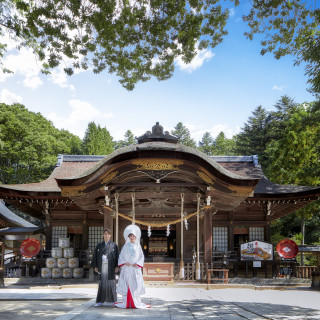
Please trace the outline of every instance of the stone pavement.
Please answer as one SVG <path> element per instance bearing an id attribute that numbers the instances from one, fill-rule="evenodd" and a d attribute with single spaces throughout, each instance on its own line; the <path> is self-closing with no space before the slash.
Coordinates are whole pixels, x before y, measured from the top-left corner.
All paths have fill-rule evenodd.
<path id="1" fill-rule="evenodd" d="M 0 319 L 30 319 L 85 320 L 122 319 L 159 319 L 163 320 L 174 319 L 187 319 L 254 320 L 270 319 L 279 320 L 297 320 L 320 319 L 320 291 L 314 291 L 308 288 L 293 288 L 285 290 L 260 290 L 233 288 L 207 290 L 203 288 L 186 286 L 180 288 L 170 287 L 163 287 L 159 288 L 151 287 L 146 287 L 146 293 L 141 300 L 151 305 L 151 309 L 144 310 L 134 309 L 119 309 L 108 306 L 94 307 L 96 292 L 96 287 L 67 287 L 59 289 L 48 288 L 14 289 L 0 288 Z M 15 317 L 1 317 L 3 310 L 1 306 L 6 302 L 13 303 L 13 299 L 16 304 L 28 302 L 35 312 L 21 318 L 17 312 Z M 58 317 L 58 313 L 42 315 L 42 317 L 36 317 L 36 309 L 44 303 L 49 303 L 53 304 L 57 303 L 62 308 Z M 72 302 L 73 305 L 65 306 L 61 303 Z"/>

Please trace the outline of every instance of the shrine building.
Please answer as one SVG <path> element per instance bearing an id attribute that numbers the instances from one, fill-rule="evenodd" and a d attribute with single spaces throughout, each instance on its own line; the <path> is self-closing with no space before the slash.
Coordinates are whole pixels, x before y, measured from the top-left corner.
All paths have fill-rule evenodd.
<path id="1" fill-rule="evenodd" d="M 320 188 L 304 186 L 281 185 L 273 183 L 265 177 L 258 162 L 258 156 L 209 156 L 195 149 L 178 143 L 178 139 L 167 132 L 158 123 L 149 131 L 137 139 L 139 143 L 121 148 L 106 156 L 70 155 L 59 155 L 55 168 L 47 180 L 37 183 L 9 185 L 0 185 L 0 199 L 43 221 L 45 226 L 45 250 L 58 246 L 58 238 L 69 237 L 75 250 L 93 250 L 102 237 L 103 228 L 108 226 L 113 232 L 113 241 L 117 242 L 121 248 L 124 243 L 123 230 L 128 224 L 135 223 L 142 229 L 141 243 L 147 261 L 159 261 L 180 263 L 180 269 L 184 262 L 194 261 L 210 263 L 217 252 L 238 252 L 240 244 L 253 240 L 270 241 L 270 223 L 274 220 L 289 214 L 318 199 L 320 195 Z"/>

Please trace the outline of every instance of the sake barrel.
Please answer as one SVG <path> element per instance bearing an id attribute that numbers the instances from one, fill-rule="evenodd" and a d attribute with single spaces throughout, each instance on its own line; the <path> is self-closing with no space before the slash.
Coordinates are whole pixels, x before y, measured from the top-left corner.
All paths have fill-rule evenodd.
<path id="1" fill-rule="evenodd" d="M 61 258 L 62 256 L 62 249 L 60 247 L 56 247 L 51 250 L 51 254 L 53 258 Z"/>
<path id="2" fill-rule="evenodd" d="M 63 250 L 63 254 L 65 258 L 70 258 L 74 257 L 74 249 L 72 248 L 64 248 Z"/>
<path id="3" fill-rule="evenodd" d="M 71 258 L 69 258 L 68 261 L 68 267 L 71 268 L 75 268 L 79 266 L 79 258 L 73 257 Z"/>
<path id="4" fill-rule="evenodd" d="M 52 278 L 61 278 L 62 274 L 62 269 L 60 268 L 53 268 L 51 269 L 52 271 Z"/>
<path id="5" fill-rule="evenodd" d="M 84 274 L 84 269 L 82 268 L 73 268 L 73 278 L 83 278 Z"/>
<path id="6" fill-rule="evenodd" d="M 52 273 L 51 269 L 52 270 L 51 268 L 41 268 L 41 278 L 47 278 L 45 279 L 50 278 L 51 278 Z"/>
<path id="7" fill-rule="evenodd" d="M 68 238 L 59 238 L 59 247 L 62 248 L 66 248 L 70 247 L 70 239 Z"/>
<path id="8" fill-rule="evenodd" d="M 52 268 L 57 267 L 57 259 L 55 258 L 50 257 L 46 259 L 46 267 L 48 268 Z"/>
<path id="9" fill-rule="evenodd" d="M 57 267 L 60 268 L 64 268 L 68 267 L 68 259 L 66 258 L 58 258 L 57 261 Z"/>
<path id="10" fill-rule="evenodd" d="M 62 277 L 65 278 L 72 278 L 73 274 L 73 272 L 71 268 L 63 268 L 62 271 Z"/>

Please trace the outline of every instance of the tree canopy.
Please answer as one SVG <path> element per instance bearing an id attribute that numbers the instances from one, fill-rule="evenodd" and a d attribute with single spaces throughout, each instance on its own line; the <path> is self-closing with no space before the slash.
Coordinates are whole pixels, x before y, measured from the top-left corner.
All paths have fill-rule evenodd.
<path id="1" fill-rule="evenodd" d="M 82 142 L 82 150 L 84 154 L 91 155 L 106 155 L 110 153 L 114 150 L 113 144 L 113 139 L 108 131 L 105 127 L 101 129 L 100 125 L 97 126 L 94 122 L 90 122 L 86 131 L 84 138 Z"/>
<path id="2" fill-rule="evenodd" d="M 127 130 L 124 135 L 124 140 L 120 140 L 115 142 L 115 149 L 116 149 L 130 145 L 135 144 L 137 142 L 135 138 L 133 132 L 132 134 L 131 130 Z"/>
<path id="3" fill-rule="evenodd" d="M 58 154 L 67 153 L 80 154 L 81 141 L 78 137 L 65 130 L 59 130 L 55 128 L 51 122 L 46 119 L 39 113 L 30 112 L 21 104 L 7 105 L 0 102 L 0 138 L 3 142 L 3 147 L 0 151 L 0 182 L 4 184 L 35 182 L 46 179 L 52 171 L 53 167 L 56 162 Z"/>
<path id="4" fill-rule="evenodd" d="M 66 73 L 71 74 L 78 68 L 86 69 L 90 68 L 96 73 L 106 70 L 120 77 L 120 81 L 125 88 L 132 90 L 138 81 L 148 81 L 152 76 L 160 80 L 169 79 L 173 75 L 175 58 L 181 57 L 184 62 L 189 63 L 195 56 L 199 50 L 218 45 L 226 34 L 225 27 L 229 13 L 227 9 L 223 9 L 219 1 L 213 0 L 152 0 L 112 0 L 104 1 L 86 0 L 82 1 L 74 0 L 50 0 L 46 1 L 6 0 L 0 2 L 0 35 L 8 34 L 18 40 L 20 46 L 26 46 L 32 48 L 37 57 L 43 64 L 43 70 L 47 72 L 58 65 L 63 65 Z M 6 51 L 6 43 L 0 43 L 0 62 Z M 64 66 L 69 59 L 72 63 Z"/>
<path id="5" fill-rule="evenodd" d="M 171 134 L 175 136 L 179 139 L 179 143 L 183 144 L 187 146 L 196 148 L 196 144 L 195 140 L 191 138 L 190 130 L 185 126 L 184 126 L 182 122 L 180 122 L 173 128 L 175 129 L 171 131 Z"/>
<path id="6" fill-rule="evenodd" d="M 269 53 L 273 53 L 275 58 L 279 59 L 284 56 L 289 55 L 296 56 L 295 64 L 299 64 L 304 61 L 306 64 L 306 73 L 309 77 L 308 81 L 311 85 L 311 91 L 320 94 L 320 10 L 316 1 L 287 0 L 265 1 L 254 0 L 249 14 L 243 17 L 248 24 L 250 31 L 245 34 L 251 40 L 255 34 L 262 34 L 263 39 L 261 42 L 262 47 L 261 54 Z"/>
<path id="7" fill-rule="evenodd" d="M 179 57 L 186 63 L 191 62 L 199 50 L 216 47 L 227 33 L 226 26 L 229 15 L 229 9 L 223 9 L 223 0 L 110 0 L 106 1 L 84 0 L 50 0 L 46 1 L 4 0 L 0 2 L 0 36 L 8 35 L 16 41 L 18 47 L 24 46 L 32 49 L 43 66 L 43 72 L 48 73 L 50 69 L 61 65 L 67 74 L 72 75 L 75 69 L 92 69 L 95 74 L 105 70 L 118 76 L 122 85 L 131 91 L 138 82 L 148 80 L 154 77 L 159 80 L 165 80 L 173 76 L 175 59 Z M 256 33 L 263 36 L 261 54 L 273 53 L 276 59 L 289 55 L 296 56 L 295 65 L 306 61 L 306 72 L 313 92 L 320 93 L 320 12 L 316 1 L 286 0 L 268 1 L 252 0 L 250 11 L 243 19 L 248 25 L 251 31 L 245 33 L 247 38 L 252 39 Z M 7 42 L 2 38 L 0 45 L 0 65 L 4 72 L 10 72 L 2 62 L 7 49 Z M 237 6 L 240 0 L 232 0 Z"/>

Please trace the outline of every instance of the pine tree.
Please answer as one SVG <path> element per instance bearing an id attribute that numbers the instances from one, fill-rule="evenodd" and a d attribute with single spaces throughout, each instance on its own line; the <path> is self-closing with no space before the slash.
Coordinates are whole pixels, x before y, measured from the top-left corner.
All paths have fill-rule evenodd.
<path id="1" fill-rule="evenodd" d="M 116 149 L 127 146 L 132 145 L 136 143 L 136 140 L 133 133 L 132 134 L 131 130 L 127 130 L 124 135 L 124 140 L 120 140 L 115 142 L 115 144 L 114 148 Z"/>
<path id="2" fill-rule="evenodd" d="M 203 140 L 199 141 L 199 148 L 200 150 L 208 155 L 211 155 L 213 151 L 214 147 L 214 140 L 210 133 L 209 132 L 205 132 L 203 135 L 202 139 Z"/>
<path id="3" fill-rule="evenodd" d="M 196 148 L 196 144 L 195 140 L 191 138 L 189 129 L 188 128 L 184 126 L 182 122 L 180 122 L 173 128 L 176 130 L 173 130 L 172 129 L 171 134 L 179 138 L 179 143 L 183 144 L 190 147 Z"/>

